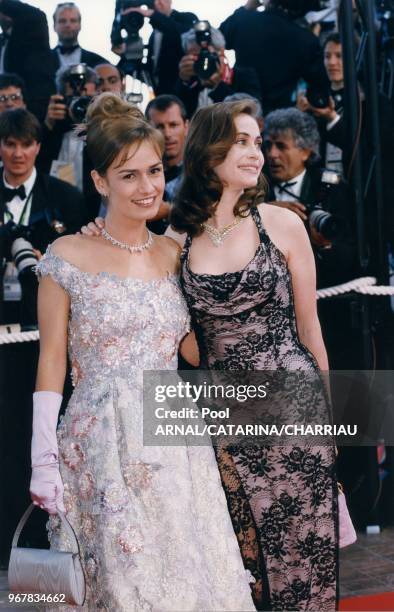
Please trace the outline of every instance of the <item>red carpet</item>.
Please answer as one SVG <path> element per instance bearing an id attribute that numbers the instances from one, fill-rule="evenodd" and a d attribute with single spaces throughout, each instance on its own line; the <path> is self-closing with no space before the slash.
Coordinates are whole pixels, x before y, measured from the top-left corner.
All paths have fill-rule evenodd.
<path id="1" fill-rule="evenodd" d="M 394 592 L 387 592 L 364 596 L 359 596 L 340 600 L 339 609 L 341 611 L 368 612 L 376 612 L 385 611 L 394 612 Z"/>

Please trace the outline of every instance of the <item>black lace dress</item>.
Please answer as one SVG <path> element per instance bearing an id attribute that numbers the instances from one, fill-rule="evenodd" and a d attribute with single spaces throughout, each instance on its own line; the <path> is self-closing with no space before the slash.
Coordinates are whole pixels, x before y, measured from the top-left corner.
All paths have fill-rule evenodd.
<path id="1" fill-rule="evenodd" d="M 302 446 L 239 446 L 217 450 L 217 459 L 233 523 L 245 565 L 252 573 L 256 581 L 252 587 L 256 608 L 261 609 L 333 612 L 337 604 L 338 536 L 337 490 L 335 472 L 335 450 L 333 446 Z M 317 364 L 311 353 L 301 343 L 297 334 L 291 279 L 285 258 L 266 233 L 258 210 L 254 207 L 251 212 L 260 236 L 260 243 L 253 258 L 242 271 L 214 275 L 193 273 L 189 266 L 190 236 L 186 241 L 182 256 L 182 287 L 190 310 L 200 349 L 202 369 L 233 370 L 317 370 Z"/>

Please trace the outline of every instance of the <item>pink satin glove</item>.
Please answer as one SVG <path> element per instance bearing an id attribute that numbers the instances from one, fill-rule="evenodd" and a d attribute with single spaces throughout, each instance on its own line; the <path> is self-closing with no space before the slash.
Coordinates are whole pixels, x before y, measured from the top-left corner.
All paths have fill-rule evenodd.
<path id="1" fill-rule="evenodd" d="M 62 401 L 62 395 L 51 391 L 41 391 L 33 394 L 33 430 L 31 450 L 32 470 L 32 476 L 30 486 L 30 492 L 33 503 L 51 514 L 55 514 L 59 510 L 65 512 L 63 501 L 63 485 L 59 471 L 57 438 L 56 433 L 58 417 Z"/>

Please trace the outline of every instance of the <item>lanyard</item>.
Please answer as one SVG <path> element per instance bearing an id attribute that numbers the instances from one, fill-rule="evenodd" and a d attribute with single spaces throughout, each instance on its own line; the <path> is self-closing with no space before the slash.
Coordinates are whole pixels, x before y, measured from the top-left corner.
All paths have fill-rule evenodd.
<path id="1" fill-rule="evenodd" d="M 22 225 L 25 216 L 31 199 L 34 186 L 33 187 L 27 197 L 18 222 L 15 224 L 19 225 Z M 4 215 L 8 215 L 8 220 L 14 221 L 14 215 L 8 209 L 7 205 L 6 203 L 6 208 L 4 212 Z"/>

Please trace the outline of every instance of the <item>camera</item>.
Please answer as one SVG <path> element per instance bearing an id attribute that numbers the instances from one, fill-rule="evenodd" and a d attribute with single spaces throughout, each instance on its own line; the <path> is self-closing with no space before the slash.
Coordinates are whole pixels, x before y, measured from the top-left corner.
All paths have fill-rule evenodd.
<path id="1" fill-rule="evenodd" d="M 307 205 L 308 216 L 309 224 L 327 240 L 332 241 L 342 235 L 344 229 L 342 220 L 325 209 L 327 199 L 332 188 L 339 184 L 341 180 L 340 174 L 325 169 L 322 173 L 320 189 L 318 196 L 319 200 L 318 204 L 311 205 Z"/>
<path id="2" fill-rule="evenodd" d="M 216 72 L 220 66 L 220 60 L 218 54 L 209 50 L 208 46 L 212 44 L 211 27 L 209 21 L 199 21 L 194 24 L 195 35 L 197 44 L 201 47 L 199 55 L 194 64 L 194 70 L 199 79 L 203 81 L 208 79 Z"/>
<path id="3" fill-rule="evenodd" d="M 129 8 L 138 8 L 145 5 L 150 9 L 154 10 L 154 0 L 117 0 L 115 11 L 115 19 L 112 26 L 111 39 L 111 43 L 115 48 L 125 42 L 128 45 L 136 42 L 140 38 L 138 33 L 144 24 L 144 17 L 138 13 L 130 13 L 127 15 L 122 15 L 123 11 Z M 125 38 L 122 34 L 122 30 L 126 31 L 127 36 Z"/>
<path id="4" fill-rule="evenodd" d="M 65 96 L 65 103 L 69 110 L 71 118 L 74 123 L 82 123 L 86 116 L 87 109 L 92 99 L 90 96 L 83 95 L 82 92 L 86 84 L 87 65 L 82 63 L 70 66 L 67 77 L 65 80 L 70 86 L 73 92 L 71 96 Z"/>
<path id="5" fill-rule="evenodd" d="M 1 228 L 0 237 L 6 243 L 6 260 L 13 260 L 18 273 L 18 278 L 21 289 L 21 295 L 19 321 L 22 331 L 37 329 L 37 298 L 38 282 L 35 272 L 35 268 L 38 262 L 37 256 L 30 241 L 32 232 L 30 227 L 18 225 L 10 221 Z"/>
<path id="6" fill-rule="evenodd" d="M 308 87 L 305 95 L 308 101 L 313 107 L 318 108 L 327 108 L 329 105 L 329 96 L 327 92 L 321 92 L 314 88 Z"/>

